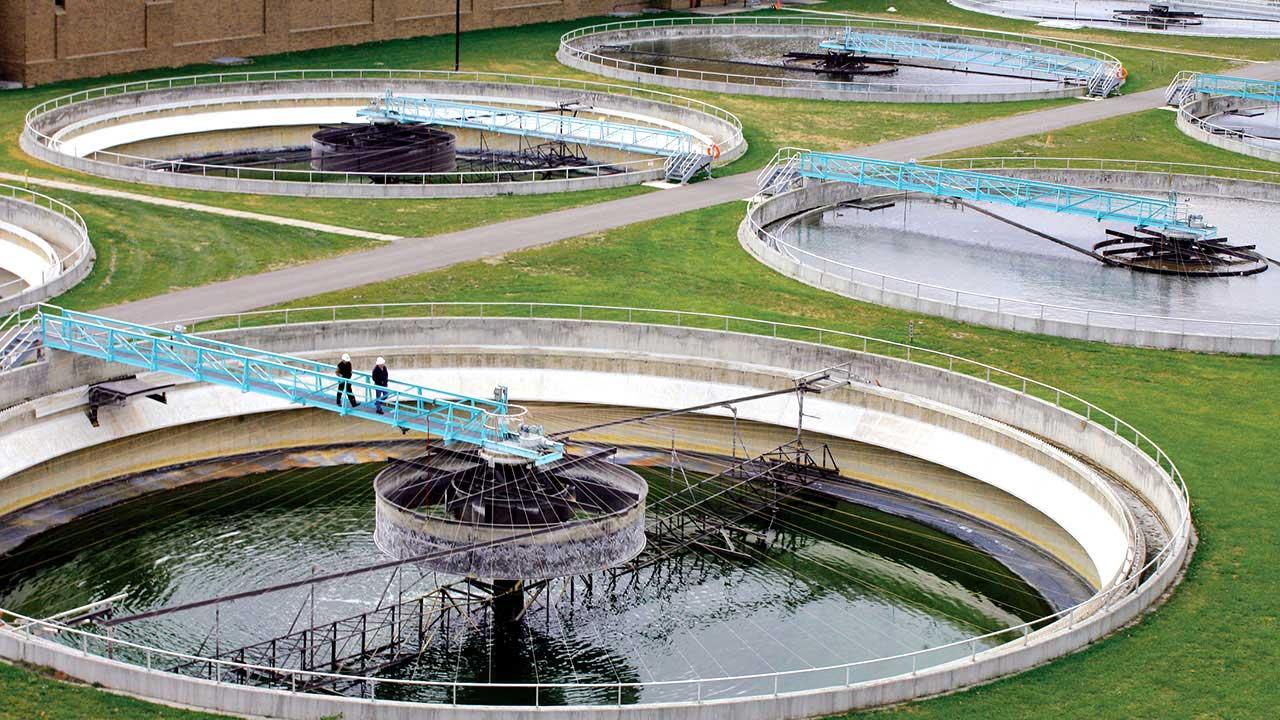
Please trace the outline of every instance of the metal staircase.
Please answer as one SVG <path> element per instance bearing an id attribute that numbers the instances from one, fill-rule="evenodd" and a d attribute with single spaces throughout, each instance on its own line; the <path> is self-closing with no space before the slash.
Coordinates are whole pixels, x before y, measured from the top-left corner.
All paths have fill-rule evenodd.
<path id="1" fill-rule="evenodd" d="M 1180 71 L 1166 88 L 1165 95 L 1166 104 L 1170 106 L 1179 107 L 1192 95 L 1196 93 L 1196 86 L 1200 73 L 1192 71 Z"/>
<path id="2" fill-rule="evenodd" d="M 789 147 L 778 151 L 775 155 L 757 176 L 757 182 L 758 192 L 763 195 L 775 195 L 790 189 L 800 177 L 799 170 L 800 153 Z"/>
<path id="3" fill-rule="evenodd" d="M 1091 97 L 1105 98 L 1109 96 L 1125 82 L 1123 67 L 1117 62 L 1098 63 L 1086 83 L 1087 94 Z"/>
<path id="4" fill-rule="evenodd" d="M 0 371 L 4 371 L 25 363 L 36 356 L 40 350 L 40 336 L 34 318 L 22 319 L 19 313 L 13 313 L 0 326 Z"/>
<path id="5" fill-rule="evenodd" d="M 667 159 L 664 166 L 666 181 L 679 184 L 688 184 L 698 172 L 705 171 L 709 177 L 712 160 L 712 156 L 705 153 L 689 152 L 671 155 Z"/>

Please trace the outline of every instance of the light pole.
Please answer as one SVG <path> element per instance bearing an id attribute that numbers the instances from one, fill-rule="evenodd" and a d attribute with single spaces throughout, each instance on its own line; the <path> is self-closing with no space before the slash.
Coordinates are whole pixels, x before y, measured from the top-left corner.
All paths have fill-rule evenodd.
<path id="1" fill-rule="evenodd" d="M 460 34 L 461 0 L 455 0 L 455 59 L 454 72 L 460 71 Z"/>

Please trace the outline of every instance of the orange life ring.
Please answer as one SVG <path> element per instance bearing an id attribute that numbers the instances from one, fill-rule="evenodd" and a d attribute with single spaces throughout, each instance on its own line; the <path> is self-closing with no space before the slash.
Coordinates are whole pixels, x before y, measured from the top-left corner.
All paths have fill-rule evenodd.
<path id="1" fill-rule="evenodd" d="M 707 146 L 706 153 L 714 159 L 718 159 L 721 155 L 721 151 L 717 143 Z"/>
<path id="2" fill-rule="evenodd" d="M 1126 67 L 1121 66 L 1118 72 L 1119 79 L 1126 79 L 1129 73 Z"/>

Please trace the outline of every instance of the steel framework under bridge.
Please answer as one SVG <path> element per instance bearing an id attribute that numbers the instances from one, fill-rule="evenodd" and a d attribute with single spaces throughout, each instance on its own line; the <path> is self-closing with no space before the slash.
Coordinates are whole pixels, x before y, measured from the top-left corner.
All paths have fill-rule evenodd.
<path id="1" fill-rule="evenodd" d="M 520 432 L 523 409 L 507 404 L 505 397 L 482 399 L 394 380 L 385 388 L 375 385 L 367 373 L 356 372 L 348 383 L 359 404 L 353 408 L 344 400 L 340 406 L 334 401 L 343 382 L 332 365 L 293 356 L 268 352 L 187 334 L 179 328 L 170 331 L 42 304 L 26 322 L 44 346 L 112 362 L 281 399 L 294 404 L 326 410 L 441 437 L 446 443 L 463 442 L 545 464 L 563 458 L 563 445 L 536 434 Z M 376 414 L 374 402 L 379 389 L 387 391 L 385 414 Z"/>
<path id="2" fill-rule="evenodd" d="M 937 40 L 905 35 L 861 32 L 846 30 L 840 37 L 820 43 L 822 49 L 873 55 L 922 59 L 1044 73 L 1059 79 L 1087 82 L 1106 61 L 1088 57 L 1045 52 L 1024 48 L 1011 48 Z"/>
<path id="3" fill-rule="evenodd" d="M 357 115 L 375 120 L 424 123 L 521 136 L 665 156 L 671 156 L 705 151 L 705 145 L 688 133 L 676 130 L 569 116 L 560 113 L 542 112 L 456 102 L 428 97 L 397 96 L 388 89 L 384 96 L 374 100 Z"/>
<path id="4" fill-rule="evenodd" d="M 1178 200 L 1147 197 L 970 171 L 804 150 L 787 149 L 780 152 L 760 174 L 759 181 L 764 192 L 774 192 L 798 178 L 845 182 L 905 192 L 915 192 L 981 202 L 989 202 L 1129 223 L 1139 227 L 1150 227 L 1202 236 L 1212 234 L 1216 229 L 1186 216 Z"/>

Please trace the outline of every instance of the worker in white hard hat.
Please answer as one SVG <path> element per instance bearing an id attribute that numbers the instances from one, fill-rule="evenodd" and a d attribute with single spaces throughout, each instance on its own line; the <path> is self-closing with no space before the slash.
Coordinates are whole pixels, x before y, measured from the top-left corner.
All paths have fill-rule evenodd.
<path id="1" fill-rule="evenodd" d="M 341 407 L 343 403 L 343 396 L 344 390 L 352 408 L 359 406 L 352 391 L 352 386 L 350 382 L 353 374 L 353 367 L 349 354 L 344 353 L 341 357 L 341 361 L 337 364 L 336 373 L 340 379 L 338 383 L 335 403 Z"/>
<path id="2" fill-rule="evenodd" d="M 372 381 L 378 388 L 376 389 L 375 410 L 377 414 L 383 414 L 383 403 L 388 394 L 389 372 L 383 357 L 378 357 L 371 372 Z"/>

